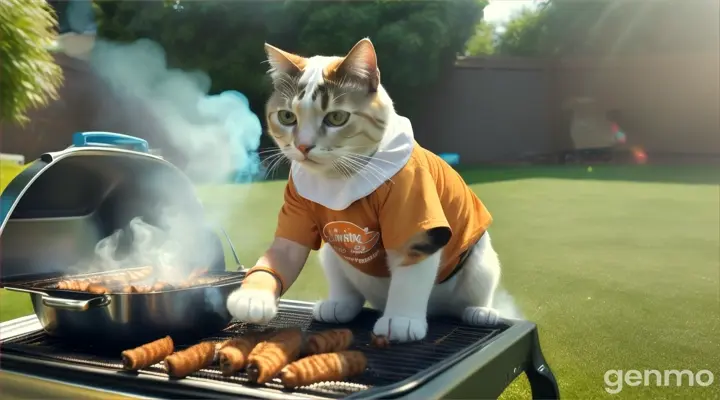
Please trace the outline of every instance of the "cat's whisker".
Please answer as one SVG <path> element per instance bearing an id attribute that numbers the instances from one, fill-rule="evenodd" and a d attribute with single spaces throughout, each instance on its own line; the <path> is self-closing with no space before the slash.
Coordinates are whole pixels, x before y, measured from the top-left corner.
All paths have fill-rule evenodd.
<path id="1" fill-rule="evenodd" d="M 373 183 L 369 178 L 354 166 L 353 165 L 352 161 L 346 158 L 342 158 L 344 159 L 341 159 L 343 163 L 354 171 L 354 175 L 358 176 L 363 179 L 365 179 L 368 183 L 372 185 Z"/>
<path id="2" fill-rule="evenodd" d="M 334 169 L 342 175 L 345 179 L 349 179 L 351 176 L 351 172 L 348 171 L 345 166 L 335 160 L 332 163 Z"/>
<path id="3" fill-rule="evenodd" d="M 266 172 L 266 178 L 271 177 L 272 178 L 271 174 L 280 166 L 284 163 L 283 162 L 287 160 L 288 159 L 284 156 L 285 155 L 281 153 L 279 154 L 275 154 L 267 159 L 271 159 L 270 164 Z"/>
<path id="4" fill-rule="evenodd" d="M 370 172 L 374 174 L 381 182 L 385 182 L 386 180 L 394 184 L 391 178 L 383 179 L 383 169 L 376 165 L 374 165 L 369 161 L 377 160 L 369 157 L 366 159 L 360 159 L 356 157 L 357 156 L 349 153 L 348 158 L 353 160 L 361 165 Z"/>
<path id="5" fill-rule="evenodd" d="M 286 163 L 289 163 L 289 160 L 286 158 L 282 158 L 273 165 L 271 180 L 272 179 L 274 179 L 276 171 L 277 172 L 279 168 L 279 167 Z"/>
<path id="6" fill-rule="evenodd" d="M 385 182 L 385 179 L 381 178 L 383 177 L 375 171 L 369 168 L 365 168 L 368 164 L 363 164 L 358 161 L 353 159 L 349 157 L 344 157 L 343 159 L 355 167 L 357 175 L 364 177 L 368 182 L 368 183 L 372 184 L 372 181 L 366 177 L 363 173 L 364 172 L 371 177 L 376 180 L 381 184 Z"/>
<path id="7" fill-rule="evenodd" d="M 374 161 L 383 162 L 392 166 L 398 166 L 398 163 L 382 159 L 364 155 L 356 153 L 352 153 L 353 157 L 358 157 L 362 159 L 372 160 Z"/>
<path id="8" fill-rule="evenodd" d="M 262 162 L 265 163 L 271 163 L 278 158 L 282 157 L 285 155 L 281 152 L 273 154 L 272 154 L 264 159 Z"/>
<path id="9" fill-rule="evenodd" d="M 279 148 L 268 148 L 270 149 L 265 149 L 257 152 L 258 155 L 271 154 L 282 152 L 283 151 Z"/>
<path id="10" fill-rule="evenodd" d="M 369 158 L 367 159 L 363 159 L 361 162 L 366 165 L 365 166 L 367 169 L 372 170 L 379 174 L 380 176 L 384 175 L 384 170 L 381 166 L 375 165 L 370 161 L 377 161 L 380 159 L 375 159 Z M 390 177 L 386 180 L 394 184 L 394 182 Z M 391 166 L 395 166 L 395 164 L 390 162 L 388 162 Z M 350 157 L 356 160 L 361 160 L 356 157 Z M 386 160 L 382 160 L 380 161 L 384 161 Z"/>

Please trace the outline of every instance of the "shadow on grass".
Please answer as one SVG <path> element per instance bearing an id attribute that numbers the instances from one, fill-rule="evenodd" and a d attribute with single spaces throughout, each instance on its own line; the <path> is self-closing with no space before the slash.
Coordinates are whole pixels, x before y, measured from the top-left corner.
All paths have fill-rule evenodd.
<path id="1" fill-rule="evenodd" d="M 688 166 L 642 165 L 600 165 L 589 167 L 585 165 L 570 165 L 542 166 L 537 165 L 533 166 L 486 166 L 470 168 L 457 168 L 465 180 L 469 184 L 536 178 L 617 181 L 667 183 L 720 185 L 720 167 L 716 165 L 701 166 L 697 165 Z"/>

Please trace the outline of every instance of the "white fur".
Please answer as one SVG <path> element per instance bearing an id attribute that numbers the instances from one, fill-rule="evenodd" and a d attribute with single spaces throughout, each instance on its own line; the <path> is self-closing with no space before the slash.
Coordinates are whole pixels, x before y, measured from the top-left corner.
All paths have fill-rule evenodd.
<path id="1" fill-rule="evenodd" d="M 230 314 L 235 318 L 241 321 L 259 324 L 265 324 L 275 317 L 277 310 L 277 299 L 272 291 L 252 289 L 238 289 L 230 294 L 226 303 L 227 308 Z"/>
<path id="2" fill-rule="evenodd" d="M 327 322 L 348 322 L 361 311 L 357 305 L 366 299 L 372 307 L 383 312 L 383 316 L 376 322 L 373 332 L 377 335 L 389 336 L 390 340 L 401 342 L 423 339 L 427 332 L 426 315 L 445 315 L 459 317 L 469 325 L 493 325 L 499 322 L 499 313 L 493 308 L 493 298 L 499 282 L 501 269 L 498 257 L 491 244 L 490 235 L 486 232 L 476 245 L 461 271 L 448 281 L 438 285 L 433 283 L 437 273 L 440 257 L 438 252 L 417 265 L 391 268 L 391 278 L 379 278 L 367 275 L 355 268 L 338 256 L 330 246 L 324 245 L 320 251 L 320 260 L 330 287 L 329 298 L 316 304 L 314 315 L 316 320 Z M 389 264 L 394 261 L 390 255 Z M 337 311 L 332 315 L 331 310 Z"/>

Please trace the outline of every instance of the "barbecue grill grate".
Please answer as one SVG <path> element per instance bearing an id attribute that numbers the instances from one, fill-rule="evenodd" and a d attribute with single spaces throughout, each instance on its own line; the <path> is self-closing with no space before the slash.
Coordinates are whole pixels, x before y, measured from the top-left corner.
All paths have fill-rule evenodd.
<path id="1" fill-rule="evenodd" d="M 391 346 L 390 348 L 378 349 L 369 346 L 371 330 L 379 315 L 373 310 L 364 310 L 352 323 L 341 325 L 352 330 L 356 336 L 353 347 L 364 352 L 368 359 L 368 367 L 364 374 L 344 382 L 325 382 L 295 390 L 296 393 L 332 398 L 342 397 L 374 387 L 393 385 L 406 380 L 415 380 L 427 378 L 439 371 L 438 363 L 460 357 L 469 350 L 475 350 L 500 333 L 504 329 L 497 329 L 459 325 L 457 320 L 446 318 L 429 320 L 429 334 L 422 342 Z M 66 339 L 54 338 L 40 331 L 4 342 L 0 346 L 0 351 L 18 353 L 27 356 L 113 369 L 121 370 L 120 349 L 85 343 L 71 343 Z M 311 311 L 307 309 L 285 308 L 281 306 L 278 315 L 270 324 L 270 328 L 300 327 L 309 333 L 338 327 L 338 325 L 325 324 L 313 321 Z M 215 365 L 191 375 L 197 379 L 249 385 L 246 375 L 242 373 L 231 377 L 223 377 Z M 206 339 L 219 340 L 248 332 L 269 329 L 257 325 L 233 322 L 223 331 Z M 164 374 L 164 366 L 160 363 L 142 371 Z M 263 386 L 274 389 L 283 389 L 276 380 Z M 177 349 L 188 347 L 192 343 L 176 344 Z M 182 385 L 183 380 L 176 380 L 177 384 Z"/>

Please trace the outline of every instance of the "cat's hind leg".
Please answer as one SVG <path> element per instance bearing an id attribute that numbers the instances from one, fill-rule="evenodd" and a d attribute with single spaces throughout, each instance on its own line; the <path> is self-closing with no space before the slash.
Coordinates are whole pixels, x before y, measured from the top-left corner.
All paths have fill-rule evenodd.
<path id="1" fill-rule="evenodd" d="M 353 285 L 344 272 L 347 266 L 343 265 L 346 262 L 334 251 L 330 245 L 325 244 L 319 251 L 319 256 L 320 262 L 329 285 L 329 295 L 327 299 L 316 303 L 313 310 L 313 316 L 315 320 L 328 323 L 345 323 L 350 321 L 356 317 L 360 312 L 365 302 L 365 298 L 361 295 Z"/>
<path id="2" fill-rule="evenodd" d="M 466 324 L 492 326 L 497 325 L 500 319 L 500 313 L 492 306 L 496 290 L 498 286 L 501 274 L 501 267 L 499 258 L 492 246 L 489 233 L 486 231 L 474 248 L 465 265 L 464 270 L 459 272 L 457 276 L 457 289 L 456 294 L 458 302 L 454 305 L 459 312 L 462 319 Z"/>

